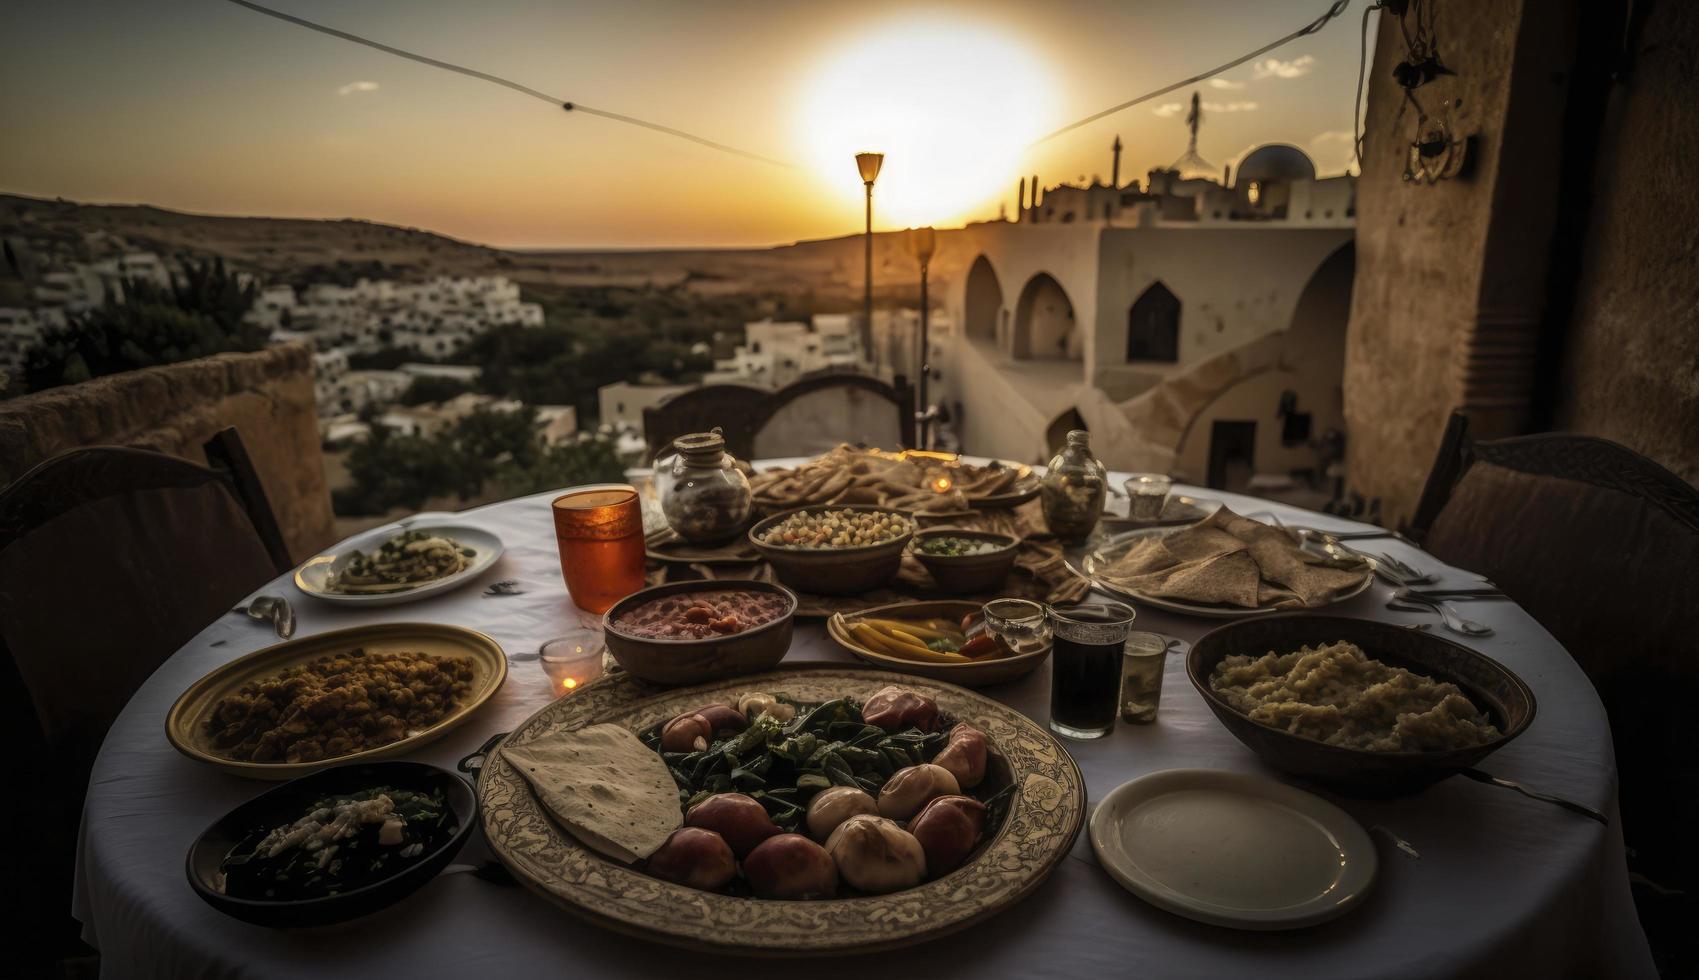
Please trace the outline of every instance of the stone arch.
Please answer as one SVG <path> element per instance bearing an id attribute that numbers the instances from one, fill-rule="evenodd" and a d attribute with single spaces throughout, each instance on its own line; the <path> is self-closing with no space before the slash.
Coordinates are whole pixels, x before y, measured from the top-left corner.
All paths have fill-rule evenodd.
<path id="1" fill-rule="evenodd" d="M 1018 359 L 1080 359 L 1082 355 L 1073 304 L 1058 281 L 1048 273 L 1038 272 L 1030 279 L 1023 288 L 1016 306 L 1010 355 Z"/>
<path id="2" fill-rule="evenodd" d="M 1046 446 L 1051 457 L 1060 452 L 1070 431 L 1077 430 L 1089 430 L 1088 425 L 1077 407 L 1071 407 L 1056 416 L 1046 428 Z"/>
<path id="3" fill-rule="evenodd" d="M 981 253 L 973 262 L 966 278 L 964 309 L 964 336 L 996 339 L 999 321 L 1003 314 L 1003 294 L 999 279 L 988 258 Z"/>
<path id="4" fill-rule="evenodd" d="M 1180 299 L 1159 279 L 1149 286 L 1129 308 L 1126 344 L 1126 357 L 1129 362 L 1147 361 L 1173 363 L 1179 360 L 1179 342 L 1182 305 Z"/>

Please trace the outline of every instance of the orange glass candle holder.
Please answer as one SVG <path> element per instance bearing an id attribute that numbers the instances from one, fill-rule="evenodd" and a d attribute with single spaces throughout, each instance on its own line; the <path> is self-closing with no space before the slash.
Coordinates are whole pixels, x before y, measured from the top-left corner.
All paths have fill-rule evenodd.
<path id="1" fill-rule="evenodd" d="M 640 500 L 636 489 L 630 485 L 611 484 L 579 488 L 555 498 L 552 507 L 563 574 L 568 592 L 577 606 L 591 613 L 602 613 L 622 598 L 645 587 L 645 547 Z"/>

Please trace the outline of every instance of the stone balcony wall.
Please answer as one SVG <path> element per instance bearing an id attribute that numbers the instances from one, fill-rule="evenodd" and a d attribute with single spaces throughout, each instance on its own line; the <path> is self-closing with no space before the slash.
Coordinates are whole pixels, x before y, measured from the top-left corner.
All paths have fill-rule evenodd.
<path id="1" fill-rule="evenodd" d="M 205 464 L 202 444 L 223 427 L 236 426 L 249 451 L 294 558 L 299 561 L 333 541 L 333 518 L 317 430 L 311 353 L 302 345 L 285 345 L 251 353 L 232 353 L 114 375 L 0 402 L 0 486 L 40 461 L 69 448 L 105 444 L 151 449 Z"/>

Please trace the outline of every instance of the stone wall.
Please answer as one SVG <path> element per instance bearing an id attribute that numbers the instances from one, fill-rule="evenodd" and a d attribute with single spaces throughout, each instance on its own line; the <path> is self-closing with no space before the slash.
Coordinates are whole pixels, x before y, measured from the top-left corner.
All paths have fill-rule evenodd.
<path id="1" fill-rule="evenodd" d="M 333 541 L 333 520 L 317 430 L 311 354 L 303 345 L 286 345 L 252 353 L 225 354 L 111 376 L 0 402 L 0 484 L 5 484 L 42 460 L 69 448 L 105 444 L 154 449 L 204 464 L 203 443 L 223 427 L 237 427 L 264 485 L 293 556 L 299 561 Z"/>
<path id="2" fill-rule="evenodd" d="M 1382 520 L 1392 526 L 1409 519 L 1452 409 L 1467 411 L 1475 438 L 1491 438 L 1555 428 L 1612 438 L 1694 480 L 1699 473 L 1699 204 L 1685 167 L 1699 149 L 1699 115 L 1690 96 L 1699 48 L 1699 6 L 1656 3 L 1636 40 L 1624 20 L 1629 5 L 1484 0 L 1473 4 L 1446 4 L 1437 42 L 1447 67 L 1457 72 L 1416 90 L 1431 113 L 1451 101 L 1456 132 L 1471 137 L 1469 168 L 1457 178 L 1427 185 L 1404 179 L 1404 162 L 1415 119 L 1389 69 L 1407 55 L 1397 19 L 1383 13 L 1368 98 L 1357 229 L 1358 258 L 1345 375 L 1351 489 L 1382 502 Z M 1611 46 L 1625 37 L 1631 46 L 1620 59 Z"/>
<path id="3" fill-rule="evenodd" d="M 1627 79 L 1611 92 L 1601 132 L 1574 316 L 1565 343 L 1556 419 L 1558 427 L 1613 439 L 1649 456 L 1692 483 L 1699 483 L 1699 201 L 1687 166 L 1699 156 L 1699 109 L 1692 98 L 1699 50 L 1699 5 L 1688 3 L 1652 4 Z"/>

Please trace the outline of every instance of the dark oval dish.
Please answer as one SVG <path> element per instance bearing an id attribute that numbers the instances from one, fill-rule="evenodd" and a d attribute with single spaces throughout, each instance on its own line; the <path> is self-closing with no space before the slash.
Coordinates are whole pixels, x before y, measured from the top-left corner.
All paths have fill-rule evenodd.
<path id="1" fill-rule="evenodd" d="M 791 644 L 798 601 L 796 594 L 781 585 L 751 580 L 717 579 L 675 582 L 644 589 L 619 600 L 603 614 L 602 625 L 609 652 L 626 671 L 643 680 L 664 685 L 693 684 L 771 669 L 783 659 Z M 790 602 L 787 611 L 778 618 L 742 632 L 696 640 L 641 638 L 625 633 L 614 627 L 614 620 L 627 609 L 666 595 L 708 591 L 756 591 L 780 594 Z"/>
<path id="2" fill-rule="evenodd" d="M 394 904 L 430 881 L 456 856 L 477 824 L 477 798 L 471 787 L 456 775 L 431 765 L 411 762 L 384 762 L 333 767 L 280 785 L 230 811 L 201 834 L 187 854 L 186 870 L 189 883 L 200 897 L 219 911 L 250 923 L 274 927 L 304 927 L 349 921 Z M 389 785 L 421 792 L 441 788 L 458 826 L 447 841 L 391 876 L 339 895 L 307 899 L 273 901 L 238 898 L 220 893 L 214 886 L 220 865 L 232 849 L 257 827 L 286 823 L 300 817 L 306 805 L 326 793 L 348 792 L 377 785 Z"/>
<path id="3" fill-rule="evenodd" d="M 1475 764 L 1525 731 L 1536 715 L 1535 695 L 1521 679 L 1496 661 L 1431 633 L 1371 620 L 1289 613 L 1235 622 L 1215 629 L 1196 642 L 1187 656 L 1187 673 L 1191 683 L 1224 726 L 1267 763 L 1281 771 L 1316 781 L 1347 795 L 1385 797 L 1411 794 Z M 1452 682 L 1489 715 L 1503 735 L 1495 741 L 1463 749 L 1429 752 L 1380 752 L 1335 746 L 1261 725 L 1237 711 L 1209 687 L 1209 678 L 1218 662 L 1231 655 L 1259 656 L 1340 641 L 1352 642 L 1374 659 L 1438 680 Z"/>

